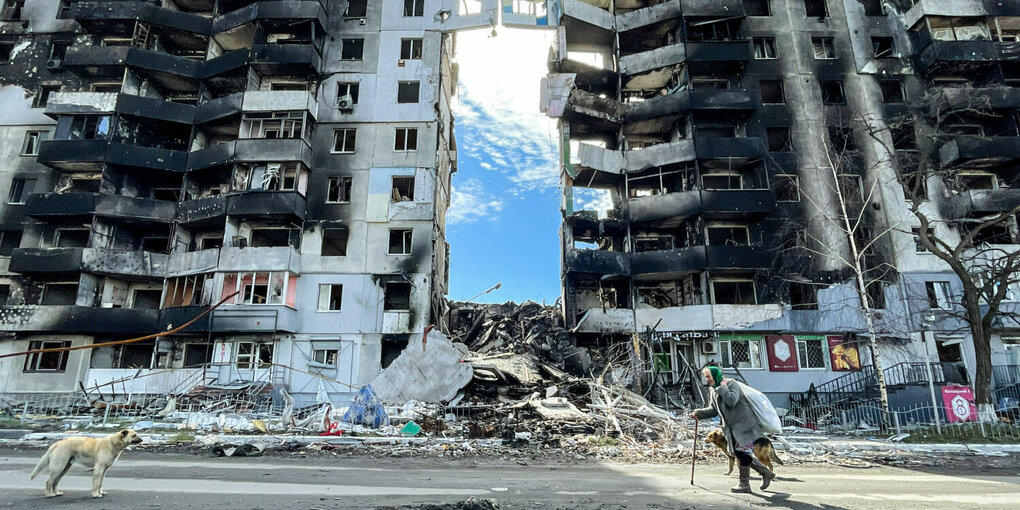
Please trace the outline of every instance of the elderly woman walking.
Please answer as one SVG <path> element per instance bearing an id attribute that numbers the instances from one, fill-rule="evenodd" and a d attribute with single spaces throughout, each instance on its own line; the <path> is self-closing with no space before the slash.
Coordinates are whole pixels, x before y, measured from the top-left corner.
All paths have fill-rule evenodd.
<path id="1" fill-rule="evenodd" d="M 724 378 L 721 369 L 715 366 L 709 366 L 702 369 L 703 383 L 711 388 L 709 403 L 709 407 L 696 410 L 690 415 L 692 419 L 702 420 L 718 416 L 721 421 L 722 430 L 727 443 L 729 454 L 736 457 L 739 463 L 739 483 L 730 490 L 737 493 L 750 493 L 749 472 L 752 468 L 762 476 L 761 490 L 765 490 L 775 477 L 774 473 L 770 470 L 755 457 L 752 450 L 754 441 L 764 436 L 759 420 L 740 387 L 740 383 L 728 378 Z"/>

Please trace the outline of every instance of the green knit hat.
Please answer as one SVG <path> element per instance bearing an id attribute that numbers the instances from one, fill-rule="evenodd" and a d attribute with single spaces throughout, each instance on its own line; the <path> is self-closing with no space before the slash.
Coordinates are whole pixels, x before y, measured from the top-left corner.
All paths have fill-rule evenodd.
<path id="1" fill-rule="evenodd" d="M 721 369 L 718 367 L 713 365 L 706 367 L 712 375 L 714 382 L 712 385 L 714 387 L 719 386 L 723 378 L 723 374 Z"/>

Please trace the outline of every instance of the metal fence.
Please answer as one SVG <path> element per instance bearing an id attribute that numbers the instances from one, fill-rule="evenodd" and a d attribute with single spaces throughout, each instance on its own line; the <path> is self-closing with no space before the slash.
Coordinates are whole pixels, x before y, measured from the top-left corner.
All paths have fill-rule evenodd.
<path id="1" fill-rule="evenodd" d="M 969 440 L 976 442 L 988 441 L 1020 441 L 1020 408 L 1016 407 L 996 409 L 996 420 L 990 423 L 982 422 L 978 420 L 956 421 L 952 410 L 943 405 L 919 404 L 914 406 L 890 409 L 887 416 L 877 404 L 866 402 L 841 406 L 814 406 L 810 408 L 794 407 L 784 419 L 784 425 L 793 425 L 820 430 L 830 433 L 895 434 L 909 434 L 921 438 Z"/>

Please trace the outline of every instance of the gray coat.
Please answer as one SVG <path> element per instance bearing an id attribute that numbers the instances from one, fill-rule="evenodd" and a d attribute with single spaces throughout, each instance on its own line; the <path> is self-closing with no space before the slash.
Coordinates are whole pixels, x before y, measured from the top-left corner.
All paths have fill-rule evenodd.
<path id="1" fill-rule="evenodd" d="M 699 420 L 719 416 L 724 436 L 727 440 L 729 453 L 733 455 L 735 446 L 741 446 L 746 445 L 764 436 L 757 416 L 741 390 L 739 383 L 730 379 L 724 379 L 723 384 L 711 389 L 709 407 L 693 411 Z"/>

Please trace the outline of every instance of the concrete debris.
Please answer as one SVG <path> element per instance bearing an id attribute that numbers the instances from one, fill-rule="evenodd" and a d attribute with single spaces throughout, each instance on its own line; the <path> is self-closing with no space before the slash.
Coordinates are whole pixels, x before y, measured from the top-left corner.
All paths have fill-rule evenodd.
<path id="1" fill-rule="evenodd" d="M 221 444 L 210 447 L 210 455 L 217 457 L 245 457 L 260 456 L 265 449 L 265 445 L 261 444 L 243 444 L 239 445 L 229 444 Z"/>
<path id="2" fill-rule="evenodd" d="M 396 359 L 372 381 L 371 385 L 378 396 L 384 403 L 398 405 L 411 400 L 423 402 L 446 402 L 452 400 L 462 388 L 470 382 L 473 376 L 472 366 L 462 362 L 463 354 L 445 335 L 434 329 L 428 329 L 420 342 L 412 341 Z"/>

